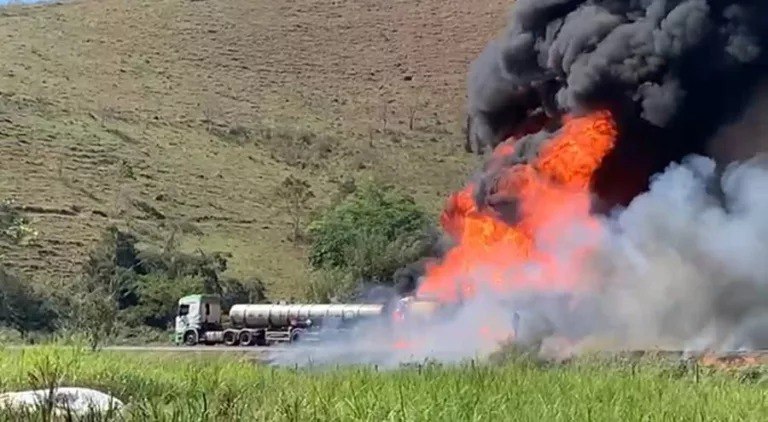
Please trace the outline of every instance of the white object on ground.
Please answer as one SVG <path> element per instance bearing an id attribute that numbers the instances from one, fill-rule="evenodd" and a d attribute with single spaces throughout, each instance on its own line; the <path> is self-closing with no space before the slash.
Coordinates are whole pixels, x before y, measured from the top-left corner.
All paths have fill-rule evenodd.
<path id="1" fill-rule="evenodd" d="M 85 388 L 67 387 L 55 388 L 53 392 L 54 404 L 53 412 L 57 414 L 85 414 L 115 411 L 119 411 L 124 405 L 119 399 L 99 391 Z M 49 396 L 49 389 L 12 392 L 0 394 L 0 408 L 4 408 L 34 410 L 45 404 Z"/>

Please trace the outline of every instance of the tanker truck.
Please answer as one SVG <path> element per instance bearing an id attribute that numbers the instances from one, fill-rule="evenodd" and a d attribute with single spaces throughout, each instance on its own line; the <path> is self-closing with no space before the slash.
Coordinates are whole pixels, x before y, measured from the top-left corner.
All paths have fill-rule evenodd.
<path id="1" fill-rule="evenodd" d="M 460 309 L 460 304 L 447 304 L 432 298 L 408 296 L 399 299 L 391 307 L 383 304 L 237 304 L 232 306 L 224 319 L 220 297 L 213 295 L 190 295 L 179 299 L 173 343 L 191 346 L 201 344 L 210 345 L 223 344 L 229 346 L 265 346 L 277 343 L 291 343 L 300 339 L 314 338 L 321 328 L 332 326 L 334 332 L 343 332 L 362 320 L 375 321 L 385 324 L 393 324 L 391 328 L 420 326 L 455 317 L 455 312 Z M 513 331 L 518 341 L 527 342 L 552 335 L 552 321 L 542 315 L 526 313 L 520 303 L 508 303 Z"/>
<path id="2" fill-rule="evenodd" d="M 228 323 L 223 322 L 221 299 L 215 295 L 191 295 L 179 299 L 175 325 L 174 343 L 192 346 L 200 344 L 210 345 L 221 344 L 229 346 L 264 346 L 273 344 L 294 342 L 304 337 L 313 337 L 325 323 L 331 322 L 335 329 L 343 329 L 353 323 L 365 319 L 373 319 L 386 317 L 384 304 L 234 304 L 228 312 Z"/>

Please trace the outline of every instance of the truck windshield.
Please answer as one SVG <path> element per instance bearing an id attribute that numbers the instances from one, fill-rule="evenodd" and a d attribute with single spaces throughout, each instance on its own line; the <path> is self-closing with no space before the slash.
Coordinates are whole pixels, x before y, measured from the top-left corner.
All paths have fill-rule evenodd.
<path id="1" fill-rule="evenodd" d="M 184 304 L 179 306 L 178 316 L 184 316 L 188 314 L 189 312 L 190 305 L 189 305 Z"/>

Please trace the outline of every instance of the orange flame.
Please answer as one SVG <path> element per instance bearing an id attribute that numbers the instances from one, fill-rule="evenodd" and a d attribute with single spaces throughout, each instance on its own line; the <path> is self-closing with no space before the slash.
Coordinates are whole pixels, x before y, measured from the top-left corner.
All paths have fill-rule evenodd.
<path id="1" fill-rule="evenodd" d="M 591 230 L 598 230 L 596 221 L 590 216 L 590 196 L 589 189 L 592 176 L 615 143 L 618 131 L 615 123 L 609 111 L 599 111 L 582 117 L 565 117 L 562 129 L 540 150 L 538 158 L 530 164 L 519 164 L 504 168 L 504 159 L 514 152 L 514 139 L 507 140 L 494 150 L 488 167 L 501 173 L 486 201 L 490 204 L 515 201 L 518 219 L 513 224 L 506 222 L 491 207 L 478 208 L 473 196 L 475 186 L 470 184 L 450 197 L 440 219 L 442 227 L 457 243 L 440 262 L 429 265 L 417 295 L 452 302 L 474 295 L 481 288 L 488 288 L 492 291 L 501 292 L 525 288 L 544 290 L 563 288 L 571 290 L 577 287 L 578 265 L 590 251 L 591 245 L 576 247 L 566 259 L 551 250 L 566 229 L 577 226 Z"/>

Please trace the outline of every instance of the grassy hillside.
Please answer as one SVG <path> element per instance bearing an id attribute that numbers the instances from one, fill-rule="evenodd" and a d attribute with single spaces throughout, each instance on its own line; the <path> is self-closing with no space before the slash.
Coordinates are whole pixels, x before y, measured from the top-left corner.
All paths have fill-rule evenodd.
<path id="1" fill-rule="evenodd" d="M 381 2 L 377 0 L 299 0 L 288 2 L 253 0 L 158 1 L 82 0 L 57 5 L 0 8 L 0 199 L 13 198 L 30 219 L 39 237 L 25 247 L 0 243 L 2 261 L 42 282 L 70 280 L 103 228 L 115 222 L 161 243 L 175 227 L 183 227 L 182 248 L 230 251 L 233 255 L 230 271 L 236 276 L 262 276 L 274 297 L 293 295 L 307 278 L 305 250 L 286 239 L 291 229 L 274 189 L 290 173 L 309 180 L 316 195 L 311 207 L 320 207 L 348 178 L 378 177 L 404 186 L 424 205 L 437 212 L 445 195 L 463 182 L 477 161 L 462 150 L 461 122 L 467 64 L 502 26 L 509 1 L 439 0 Z"/>

